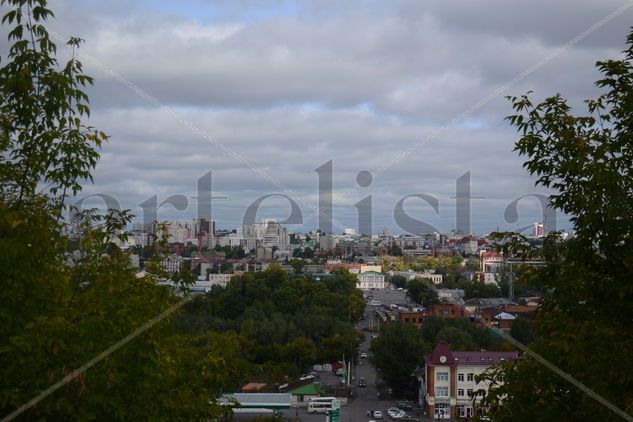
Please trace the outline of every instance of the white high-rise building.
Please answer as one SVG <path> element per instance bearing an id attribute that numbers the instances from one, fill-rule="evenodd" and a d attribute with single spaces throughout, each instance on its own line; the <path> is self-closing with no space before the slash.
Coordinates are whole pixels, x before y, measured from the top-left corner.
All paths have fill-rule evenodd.
<path id="1" fill-rule="evenodd" d="M 533 224 L 533 233 L 534 237 L 538 237 L 537 238 L 545 236 L 545 233 L 544 224 L 538 222 Z"/>
<path id="2" fill-rule="evenodd" d="M 243 228 L 237 233 L 245 239 L 254 239 L 255 243 L 254 247 L 261 246 L 270 248 L 275 247 L 279 249 L 285 249 L 289 244 L 289 236 L 286 229 L 274 220 L 270 219 L 266 219 L 261 222 L 241 227 Z"/>

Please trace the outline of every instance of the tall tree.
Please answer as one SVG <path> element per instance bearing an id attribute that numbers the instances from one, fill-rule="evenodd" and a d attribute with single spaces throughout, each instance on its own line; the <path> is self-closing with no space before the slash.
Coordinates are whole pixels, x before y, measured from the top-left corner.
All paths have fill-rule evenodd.
<path id="1" fill-rule="evenodd" d="M 412 302 L 428 307 L 438 302 L 438 298 L 437 291 L 429 285 L 427 284 L 432 282 L 428 280 L 423 280 L 418 278 L 414 278 L 407 283 L 407 295 Z"/>
<path id="2" fill-rule="evenodd" d="M 3 0 L 1 4 L 5 13 L 2 22 L 7 25 L 10 47 L 0 69 L 0 253 L 0 411 L 3 416 L 15 410 L 180 300 L 168 288 L 157 285 L 153 277 L 136 278 L 127 254 L 118 249 L 115 241 L 131 218 L 128 212 L 111 211 L 105 215 L 88 212 L 76 213 L 72 221 L 65 221 L 63 215 L 68 197 L 79 192 L 84 181 L 89 179 L 99 157 L 98 149 L 108 136 L 81 122 L 89 113 L 88 98 L 82 90 L 93 81 L 82 73 L 82 65 L 73 55 L 81 40 L 74 38 L 68 42 L 72 58 L 62 66 L 55 57 L 57 49 L 43 23 L 53 16 L 45 0 Z M 217 407 L 210 401 L 221 388 L 226 372 L 219 357 L 221 347 L 198 348 L 195 340 L 178 335 L 167 321 L 163 321 L 28 410 L 23 416 L 36 420 L 205 419 L 217 413 Z"/>
<path id="3" fill-rule="evenodd" d="M 376 368 L 380 369 L 381 376 L 384 380 L 392 389 L 396 396 L 402 395 L 409 384 L 414 370 L 422 363 L 422 354 L 424 350 L 424 344 L 419 329 L 411 324 L 396 321 L 389 324 L 384 327 L 380 336 L 372 341 L 370 348 L 373 354 L 373 362 Z"/>
<path id="4" fill-rule="evenodd" d="M 596 66 L 604 76 L 595 84 L 605 92 L 596 99 L 586 101 L 587 113 L 581 116 L 573 115 L 567 102 L 558 94 L 534 105 L 527 95 L 511 98 L 516 114 L 508 118 L 521 134 L 515 149 L 528 159 L 523 166 L 537 178 L 537 184 L 555 191 L 550 198 L 553 207 L 567 214 L 574 225 L 575 235 L 571 240 L 561 241 L 555 233 L 546 238 L 541 254 L 547 265 L 523 273 L 523 278 L 547 293 L 534 325 L 537 342 L 531 346 L 537 353 L 629 415 L 633 415 L 633 362 L 628 357 L 633 349 L 633 326 L 630 321 L 633 296 L 633 157 L 633 31 L 622 60 L 599 61 Z M 581 420 L 621 420 L 621 416 L 535 360 L 528 358 L 487 375 L 489 381 L 502 374 L 506 382 L 491 390 L 485 400 L 496 420 L 505 421 L 533 420 L 536 414 L 540 420 L 576 421 Z M 523 240 L 516 236 L 503 247 L 526 254 L 533 253 Z"/>

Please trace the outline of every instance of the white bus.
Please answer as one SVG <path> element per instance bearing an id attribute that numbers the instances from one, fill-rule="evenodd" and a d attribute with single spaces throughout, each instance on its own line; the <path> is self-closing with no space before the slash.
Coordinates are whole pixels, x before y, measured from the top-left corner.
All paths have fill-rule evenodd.
<path id="1" fill-rule="evenodd" d="M 307 409 L 308 413 L 324 413 L 340 408 L 340 401 L 333 397 L 320 397 L 316 398 L 310 398 L 308 402 L 308 407 Z"/>

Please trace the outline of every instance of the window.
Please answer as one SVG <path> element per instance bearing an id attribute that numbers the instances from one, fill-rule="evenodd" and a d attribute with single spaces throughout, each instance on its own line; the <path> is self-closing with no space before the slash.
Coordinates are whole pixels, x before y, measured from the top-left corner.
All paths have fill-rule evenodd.
<path id="1" fill-rule="evenodd" d="M 458 397 L 463 397 L 464 395 L 464 389 L 458 389 Z"/>
<path id="2" fill-rule="evenodd" d="M 460 417 L 465 417 L 469 418 L 474 416 L 474 410 L 472 406 L 461 405 L 457 405 L 457 415 Z"/>
<path id="3" fill-rule="evenodd" d="M 459 373 L 458 376 L 458 381 L 464 381 L 464 375 L 463 373 Z"/>
<path id="4" fill-rule="evenodd" d="M 435 387 L 435 396 L 438 397 L 448 397 L 448 387 Z"/>
<path id="5" fill-rule="evenodd" d="M 474 381 L 474 375 L 473 373 L 469 373 L 468 375 L 467 373 L 467 381 Z"/>
<path id="6" fill-rule="evenodd" d="M 437 375 L 437 381 L 448 381 L 448 372 L 438 372 Z"/>
<path id="7" fill-rule="evenodd" d="M 471 389 L 467 389 L 467 394 L 470 398 L 472 396 L 473 392 L 473 390 Z"/>
<path id="8" fill-rule="evenodd" d="M 436 418 L 445 419 L 449 419 L 450 417 L 450 405 L 446 403 L 435 403 L 434 408 L 434 417 Z"/>

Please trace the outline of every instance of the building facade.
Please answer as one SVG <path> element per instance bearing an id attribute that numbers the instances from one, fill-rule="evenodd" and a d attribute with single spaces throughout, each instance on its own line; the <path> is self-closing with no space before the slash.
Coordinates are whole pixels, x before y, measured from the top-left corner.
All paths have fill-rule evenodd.
<path id="1" fill-rule="evenodd" d="M 385 275 L 381 273 L 373 271 L 367 271 L 357 275 L 358 280 L 357 287 L 362 290 L 377 289 L 384 289 L 385 285 Z"/>
<path id="2" fill-rule="evenodd" d="M 437 274 L 431 270 L 426 270 L 422 272 L 416 272 L 411 270 L 407 271 L 400 271 L 390 270 L 387 274 L 392 277 L 395 276 L 402 276 L 408 281 L 416 278 L 421 279 L 428 279 L 432 281 L 436 285 L 441 284 L 443 280 L 442 274 Z"/>
<path id="3" fill-rule="evenodd" d="M 479 398 L 474 396 L 474 392 L 481 389 L 488 390 L 488 385 L 484 382 L 477 382 L 476 377 L 486 371 L 489 367 L 503 362 L 518 359 L 518 354 L 514 352 L 480 351 L 453 352 L 446 342 L 439 342 L 430 355 L 424 355 L 425 366 L 420 391 L 420 405 L 426 408 L 427 415 L 436 419 L 467 418 L 474 417 L 477 410 L 477 405 Z"/>
<path id="4" fill-rule="evenodd" d="M 208 277 L 209 284 L 212 286 L 215 285 L 225 288 L 235 274 L 209 274 Z"/>

